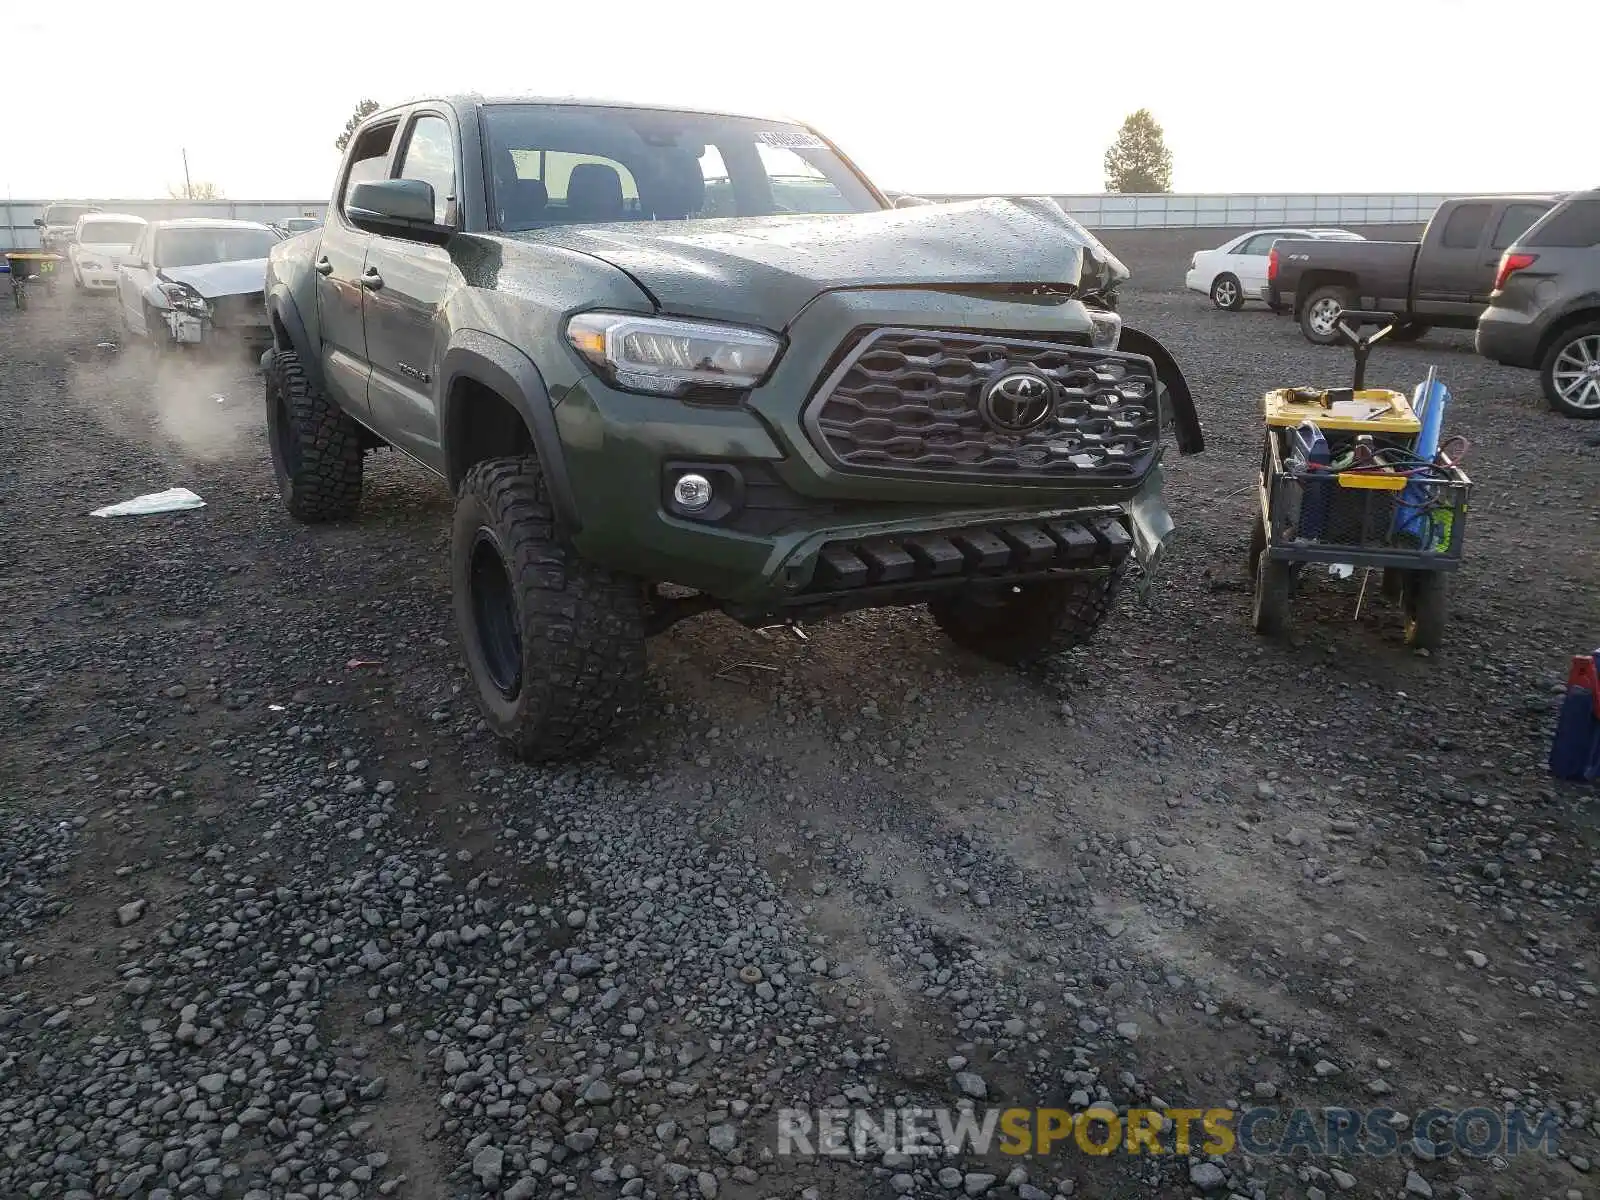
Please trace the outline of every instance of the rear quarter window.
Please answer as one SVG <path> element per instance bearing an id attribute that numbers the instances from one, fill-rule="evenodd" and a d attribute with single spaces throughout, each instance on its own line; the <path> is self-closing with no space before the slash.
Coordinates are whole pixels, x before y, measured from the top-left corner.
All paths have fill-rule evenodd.
<path id="1" fill-rule="evenodd" d="M 1530 229 L 1522 244 L 1530 247 L 1557 248 L 1585 248 L 1600 245 L 1600 197 L 1585 197 L 1556 208 L 1543 220 Z"/>
<path id="2" fill-rule="evenodd" d="M 1490 245 L 1495 249 L 1504 249 L 1522 237 L 1527 230 L 1550 210 L 1550 206 L 1546 204 L 1514 203 L 1507 205 L 1498 222 Z"/>

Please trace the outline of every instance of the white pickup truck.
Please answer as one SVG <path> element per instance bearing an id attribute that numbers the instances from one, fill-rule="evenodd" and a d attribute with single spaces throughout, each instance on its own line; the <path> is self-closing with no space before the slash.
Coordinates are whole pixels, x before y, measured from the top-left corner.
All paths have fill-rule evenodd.
<path id="1" fill-rule="evenodd" d="M 68 249 L 73 284 L 78 291 L 114 292 L 117 287 L 117 270 L 146 226 L 145 219 L 135 215 L 111 213 L 93 213 L 81 216 L 76 223 L 73 239 Z"/>

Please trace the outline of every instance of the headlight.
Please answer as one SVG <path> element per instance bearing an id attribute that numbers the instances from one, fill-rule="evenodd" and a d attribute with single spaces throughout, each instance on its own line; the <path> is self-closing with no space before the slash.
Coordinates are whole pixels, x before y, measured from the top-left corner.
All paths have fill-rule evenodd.
<path id="1" fill-rule="evenodd" d="M 1115 350 L 1118 344 L 1123 321 L 1118 313 L 1097 309 L 1088 309 L 1087 313 L 1093 325 L 1091 340 L 1093 347 L 1105 350 Z"/>
<path id="2" fill-rule="evenodd" d="M 573 347 L 621 389 L 677 396 L 697 385 L 746 390 L 762 381 L 783 347 L 780 339 L 765 331 L 731 325 L 603 312 L 578 313 L 568 321 L 566 334 Z"/>
<path id="3" fill-rule="evenodd" d="M 168 282 L 160 285 L 160 290 L 174 308 L 200 315 L 209 315 L 210 311 L 209 306 L 203 297 L 190 286 L 182 283 Z"/>
<path id="4" fill-rule="evenodd" d="M 81 269 L 98 271 L 104 269 L 101 263 L 91 259 L 81 260 L 80 267 Z"/>

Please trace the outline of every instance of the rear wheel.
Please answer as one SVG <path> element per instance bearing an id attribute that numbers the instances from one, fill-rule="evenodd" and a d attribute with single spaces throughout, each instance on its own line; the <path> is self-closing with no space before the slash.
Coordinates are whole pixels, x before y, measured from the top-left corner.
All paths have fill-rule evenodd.
<path id="1" fill-rule="evenodd" d="M 1344 311 L 1353 305 L 1349 290 L 1340 285 L 1326 285 L 1315 290 L 1308 295 L 1301 309 L 1300 324 L 1304 335 L 1309 341 L 1319 345 L 1333 345 L 1342 339 L 1337 327 Z"/>
<path id="2" fill-rule="evenodd" d="M 944 633 L 959 646 L 996 661 L 1012 665 L 1029 665 L 1088 641 L 1109 613 L 1116 592 L 1115 581 L 1107 576 L 1013 585 L 997 592 L 963 592 L 930 600 L 927 608 Z"/>
<path id="3" fill-rule="evenodd" d="M 274 470 L 285 507 L 294 519 L 308 524 L 351 518 L 359 506 L 363 473 L 363 452 L 360 426 L 311 384 L 306 377 L 295 352 L 275 350 L 264 371 L 268 434 Z"/>
<path id="4" fill-rule="evenodd" d="M 1405 639 L 1407 645 L 1419 649 L 1435 650 L 1442 643 L 1447 617 L 1447 581 L 1444 573 L 1436 571 L 1410 571 L 1403 585 L 1403 604 L 1406 622 Z"/>
<path id="5" fill-rule="evenodd" d="M 642 699 L 645 670 L 644 592 L 639 580 L 603 569 L 578 557 L 556 534 L 552 508 L 539 464 L 532 458 L 503 458 L 477 464 L 462 482 L 452 528 L 452 587 L 456 622 L 485 723 L 520 757 L 534 761 L 573 758 L 593 749 L 636 721 Z"/>
<path id="6" fill-rule="evenodd" d="M 1389 340 L 1399 343 L 1413 343 L 1422 339 L 1432 328 L 1428 323 L 1417 321 L 1400 323 L 1389 336 Z"/>
<path id="7" fill-rule="evenodd" d="M 1217 308 L 1229 311 L 1237 311 L 1244 306 L 1244 296 L 1241 284 L 1237 277 L 1227 272 L 1215 278 L 1210 291 L 1210 298 Z"/>
<path id="8" fill-rule="evenodd" d="M 1581 419 L 1600 419 L 1600 321 L 1580 325 L 1562 333 L 1548 351 L 1541 367 L 1541 384 L 1552 409 L 1569 417 Z"/>

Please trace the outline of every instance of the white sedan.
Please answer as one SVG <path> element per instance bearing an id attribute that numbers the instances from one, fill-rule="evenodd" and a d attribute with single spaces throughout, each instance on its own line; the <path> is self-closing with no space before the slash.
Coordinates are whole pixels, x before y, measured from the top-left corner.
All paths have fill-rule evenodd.
<path id="1" fill-rule="evenodd" d="M 97 212 L 79 217 L 68 253 L 74 286 L 81 291 L 115 291 L 117 284 L 117 270 L 146 226 L 145 219 L 135 215 Z"/>
<path id="2" fill-rule="evenodd" d="M 198 218 L 158 221 L 147 226 L 118 270 L 118 294 L 124 327 L 130 335 L 152 339 L 158 345 L 201 343 L 224 337 L 252 344 L 270 341 L 263 293 L 268 250 L 281 239 L 279 233 L 258 222 Z"/>
<path id="3" fill-rule="evenodd" d="M 1266 300 L 1268 254 L 1274 242 L 1283 239 L 1365 240 L 1359 235 L 1342 229 L 1324 228 L 1276 228 L 1252 231 L 1236 237 L 1217 248 L 1194 253 L 1184 284 L 1190 290 L 1207 294 L 1218 308 L 1233 311 L 1241 309 L 1247 299 Z"/>

